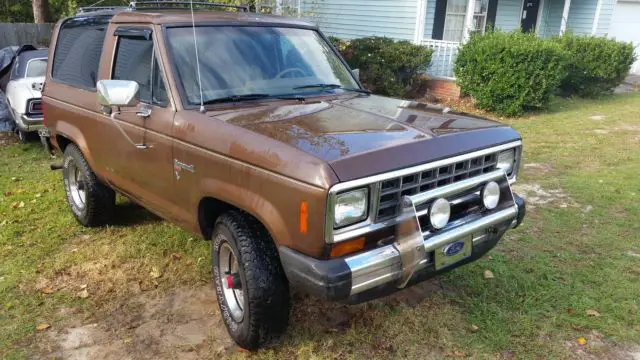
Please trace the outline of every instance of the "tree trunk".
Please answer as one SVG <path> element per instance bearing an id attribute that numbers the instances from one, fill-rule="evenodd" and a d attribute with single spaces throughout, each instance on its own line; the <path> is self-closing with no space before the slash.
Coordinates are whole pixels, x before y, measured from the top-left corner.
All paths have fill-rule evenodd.
<path id="1" fill-rule="evenodd" d="M 33 0 L 32 3 L 33 6 L 34 22 L 39 24 L 48 22 L 48 0 Z"/>

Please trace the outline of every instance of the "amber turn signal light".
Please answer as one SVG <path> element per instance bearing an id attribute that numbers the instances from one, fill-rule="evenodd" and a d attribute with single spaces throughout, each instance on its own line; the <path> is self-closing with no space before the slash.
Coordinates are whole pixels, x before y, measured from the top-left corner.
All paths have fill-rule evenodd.
<path id="1" fill-rule="evenodd" d="M 342 256 L 348 254 L 354 253 L 364 249 L 365 243 L 365 237 L 361 237 L 355 239 L 333 244 L 331 249 L 330 256 L 333 258 Z"/>
<path id="2" fill-rule="evenodd" d="M 308 230 L 308 205 L 306 201 L 301 201 L 300 203 L 299 216 L 299 232 L 303 234 L 307 234 Z"/>

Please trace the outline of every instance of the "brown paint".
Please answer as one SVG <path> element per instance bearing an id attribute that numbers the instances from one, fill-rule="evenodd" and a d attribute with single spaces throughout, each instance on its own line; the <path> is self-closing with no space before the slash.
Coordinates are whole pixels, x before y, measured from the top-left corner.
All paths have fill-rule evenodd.
<path id="1" fill-rule="evenodd" d="M 201 233 L 197 209 L 204 198 L 214 198 L 244 210 L 253 215 L 264 224 L 278 245 L 285 245 L 310 256 L 319 257 L 325 255 L 324 224 L 327 193 L 331 186 L 337 183 L 456 155 L 518 139 L 519 135 L 512 129 L 491 121 L 453 113 L 445 114 L 429 105 L 380 97 L 355 94 L 331 95 L 309 98 L 306 102 L 275 100 L 237 104 L 221 104 L 209 106 L 205 114 L 183 108 L 163 37 L 163 24 L 190 24 L 190 15 L 172 12 L 151 13 L 123 12 L 114 15 L 108 30 L 98 75 L 98 79 L 110 79 L 117 38 L 112 34 L 119 24 L 151 27 L 160 66 L 163 70 L 170 101 L 167 107 L 154 106 L 150 117 L 143 120 L 131 112 L 115 115 L 115 120 L 133 141 L 148 146 L 146 150 L 137 149 L 125 139 L 109 117 L 101 112 L 95 92 L 76 88 L 56 82 L 48 71 L 43 98 L 46 104 L 47 126 L 51 133 L 54 146 L 59 147 L 55 136 L 62 136 L 78 145 L 94 171 L 102 180 L 150 210 L 192 232 Z M 277 17 L 212 12 L 196 14 L 196 23 L 263 24 L 312 27 L 309 23 Z M 307 216 L 306 231 L 301 231 L 300 210 L 304 202 Z M 54 30 L 50 56 L 53 59 L 59 26 Z M 193 172 L 174 164 L 174 159 L 191 168 Z"/>

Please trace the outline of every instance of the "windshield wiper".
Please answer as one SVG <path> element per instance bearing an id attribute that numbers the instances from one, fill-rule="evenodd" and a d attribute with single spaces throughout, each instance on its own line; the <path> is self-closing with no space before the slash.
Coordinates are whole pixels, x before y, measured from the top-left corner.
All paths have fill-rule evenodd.
<path id="1" fill-rule="evenodd" d="M 300 86 L 292 88 L 295 90 L 299 90 L 319 88 L 323 90 L 341 89 L 342 90 L 361 93 L 369 95 L 371 94 L 371 91 L 366 89 L 354 88 L 346 88 L 339 84 L 311 84 L 309 85 Z"/>
<path id="2" fill-rule="evenodd" d="M 303 101 L 306 99 L 301 96 L 283 96 L 275 95 L 260 93 L 253 93 L 255 94 L 250 94 L 234 95 L 218 98 L 206 100 L 203 103 L 204 105 L 211 104 L 231 102 L 239 102 L 256 100 L 265 99 L 293 100 Z"/>

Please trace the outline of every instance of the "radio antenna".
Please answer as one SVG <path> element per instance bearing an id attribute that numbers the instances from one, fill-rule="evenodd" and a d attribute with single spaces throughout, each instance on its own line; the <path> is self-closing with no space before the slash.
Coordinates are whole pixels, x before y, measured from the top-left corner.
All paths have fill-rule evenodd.
<path id="1" fill-rule="evenodd" d="M 191 17 L 192 21 L 193 37 L 195 50 L 198 81 L 200 96 L 200 112 L 205 113 L 206 111 L 204 105 L 202 86 L 200 67 L 198 50 L 198 46 L 195 25 L 194 11 L 193 4 L 193 0 L 190 0 Z"/>

